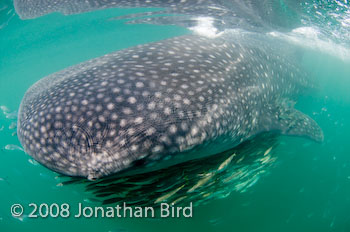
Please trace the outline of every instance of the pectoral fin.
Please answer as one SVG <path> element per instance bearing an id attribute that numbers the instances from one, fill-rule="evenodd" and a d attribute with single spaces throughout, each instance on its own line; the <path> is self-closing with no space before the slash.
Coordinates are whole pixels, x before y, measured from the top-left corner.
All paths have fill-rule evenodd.
<path id="1" fill-rule="evenodd" d="M 318 124 L 311 118 L 303 113 L 295 109 L 290 109 L 289 111 L 279 115 L 279 120 L 282 134 L 289 135 L 301 136 L 306 137 L 313 140 L 317 142 L 323 142 L 324 138 L 324 135 L 322 130 Z"/>
<path id="2" fill-rule="evenodd" d="M 260 128 L 260 131 L 277 131 L 284 135 L 288 135 L 299 136 L 308 138 L 317 142 L 323 142 L 324 138 L 323 132 L 319 125 L 311 118 L 303 113 L 297 110 L 293 106 L 286 106 L 285 104 L 281 104 L 276 107 L 267 107 L 271 110 L 263 117 L 262 128 Z"/>

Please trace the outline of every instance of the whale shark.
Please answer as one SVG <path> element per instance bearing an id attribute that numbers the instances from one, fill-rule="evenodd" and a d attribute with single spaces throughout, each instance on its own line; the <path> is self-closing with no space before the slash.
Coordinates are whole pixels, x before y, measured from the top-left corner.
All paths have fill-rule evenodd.
<path id="1" fill-rule="evenodd" d="M 211 156 L 233 148 L 263 133 L 272 133 L 305 137 L 318 142 L 323 141 L 323 131 L 314 120 L 294 108 L 294 102 L 297 96 L 312 86 L 312 82 L 299 65 L 300 54 L 294 46 L 265 34 L 236 31 L 231 31 L 212 38 L 190 34 L 128 48 L 86 61 L 45 77 L 30 87 L 23 97 L 18 114 L 18 137 L 26 152 L 43 165 L 61 174 L 82 177 L 92 180 L 116 174 L 130 175 L 154 171 L 188 161 Z"/>
<path id="2" fill-rule="evenodd" d="M 43 16 L 54 12 L 58 12 L 64 15 L 69 15 L 111 8 L 145 8 L 150 10 L 143 13 L 126 15 L 117 17 L 117 19 L 123 18 L 134 19 L 129 23 L 140 23 L 167 24 L 192 27 L 198 23 L 197 17 L 210 17 L 214 19 L 214 26 L 220 30 L 227 28 L 243 28 L 255 31 L 278 29 L 290 29 L 302 24 L 296 20 L 295 12 L 300 12 L 301 1 L 287 1 L 265 0 L 258 1 L 252 0 L 231 0 L 227 1 L 209 0 L 139 0 L 135 1 L 123 0 L 69 0 L 14 0 L 14 6 L 17 13 L 21 19 L 31 19 Z M 142 16 L 153 16 L 151 17 L 136 18 Z"/>

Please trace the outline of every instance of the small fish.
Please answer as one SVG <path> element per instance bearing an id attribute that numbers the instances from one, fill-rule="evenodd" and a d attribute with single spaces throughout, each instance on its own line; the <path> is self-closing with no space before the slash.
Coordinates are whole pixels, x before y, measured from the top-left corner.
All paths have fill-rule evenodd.
<path id="1" fill-rule="evenodd" d="M 12 150 L 17 150 L 24 151 L 23 148 L 17 145 L 11 144 L 9 144 L 5 146 L 5 149 L 7 150 L 14 151 Z"/>
<path id="2" fill-rule="evenodd" d="M 252 178 L 254 180 L 250 180 L 250 182 L 246 188 L 250 188 L 251 187 L 255 184 L 257 183 L 257 182 L 260 178 L 260 176 L 256 175 Z"/>
<path id="3" fill-rule="evenodd" d="M 17 125 L 16 122 L 12 122 L 9 127 L 10 130 L 15 129 Z"/>
<path id="4" fill-rule="evenodd" d="M 265 151 L 264 156 L 265 156 L 270 153 L 273 147 L 271 146 L 270 148 Z"/>
<path id="5" fill-rule="evenodd" d="M 183 185 L 179 187 L 163 196 L 162 196 L 157 199 L 156 199 L 155 203 L 158 203 L 163 202 L 170 198 L 172 196 L 177 192 L 182 189 L 185 185 Z"/>
<path id="6" fill-rule="evenodd" d="M 237 164 L 241 162 L 241 160 L 242 162 L 245 157 L 246 156 L 243 156 L 238 160 L 236 162 Z"/>
<path id="7" fill-rule="evenodd" d="M 265 156 L 259 160 L 262 162 L 260 163 L 264 164 L 269 162 L 271 158 L 271 156 L 267 155 L 269 156 Z"/>
<path id="8" fill-rule="evenodd" d="M 213 194 L 213 192 L 203 192 L 202 196 L 203 198 L 207 198 Z"/>
<path id="9" fill-rule="evenodd" d="M 5 114 L 7 119 L 16 119 L 18 115 L 18 112 L 16 111 L 12 112 L 9 113 L 5 112 L 3 113 Z"/>
<path id="10" fill-rule="evenodd" d="M 221 164 L 218 168 L 217 171 L 222 171 L 227 168 L 227 166 L 231 163 L 232 159 L 237 155 L 235 154 L 233 154 L 222 163 Z"/>
<path id="11" fill-rule="evenodd" d="M 187 196 L 182 196 L 178 198 L 171 203 L 174 204 L 174 205 L 178 203 L 187 198 Z"/>
<path id="12" fill-rule="evenodd" d="M 7 106 L 2 105 L 1 104 L 0 108 L 3 112 L 3 113 L 11 111 L 6 107 Z"/>
<path id="13" fill-rule="evenodd" d="M 33 159 L 28 159 L 28 162 L 33 165 L 37 166 L 39 163 Z"/>
<path id="14" fill-rule="evenodd" d="M 102 200 L 95 198 L 90 198 L 92 197 L 85 199 L 84 198 L 84 202 L 86 199 L 86 202 L 92 203 L 96 203 L 96 202 L 100 203 L 101 201 Z"/>
<path id="15" fill-rule="evenodd" d="M 9 185 L 11 185 L 9 181 L 8 182 L 8 177 L 4 177 L 6 178 L 0 178 L 0 182 L 4 182 L 8 184 Z"/>
<path id="16" fill-rule="evenodd" d="M 208 173 L 210 174 L 205 177 L 199 180 L 197 184 L 196 184 L 191 188 L 186 192 L 189 193 L 190 193 L 194 191 L 200 187 L 206 184 L 213 176 L 213 174 L 212 173 Z"/>
<path id="17" fill-rule="evenodd" d="M 12 217 L 22 222 L 27 221 L 29 217 L 27 216 L 29 215 L 22 215 L 19 217 L 17 217 L 14 216 Z"/>
<path id="18" fill-rule="evenodd" d="M 227 183 L 232 181 L 235 180 L 242 178 L 247 172 L 247 170 L 246 172 L 247 168 L 241 168 L 239 169 L 230 176 L 224 179 L 223 178 L 223 183 Z"/>

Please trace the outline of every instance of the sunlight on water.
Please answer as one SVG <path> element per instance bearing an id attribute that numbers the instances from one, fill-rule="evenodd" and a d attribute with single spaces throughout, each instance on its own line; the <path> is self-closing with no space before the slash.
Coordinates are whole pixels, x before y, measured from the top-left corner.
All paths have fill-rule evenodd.
<path id="1" fill-rule="evenodd" d="M 279 37 L 303 47 L 306 49 L 311 49 L 318 52 L 322 52 L 335 58 L 339 59 L 344 62 L 350 62 L 350 48 L 344 47 L 343 45 L 335 43 L 331 40 L 326 40 L 322 39 L 318 30 L 311 27 L 301 27 L 294 29 L 289 33 L 270 32 L 271 36 Z"/>

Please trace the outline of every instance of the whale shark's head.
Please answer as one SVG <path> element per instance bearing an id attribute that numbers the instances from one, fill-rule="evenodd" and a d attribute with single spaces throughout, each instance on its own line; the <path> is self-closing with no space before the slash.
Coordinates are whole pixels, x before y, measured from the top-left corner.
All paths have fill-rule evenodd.
<path id="1" fill-rule="evenodd" d="M 234 118 L 234 112 L 225 111 L 220 107 L 229 104 L 223 96 L 227 90 L 221 87 L 224 81 L 224 67 L 233 58 L 227 51 L 234 48 L 224 43 L 211 43 L 199 37 L 195 40 L 191 37 L 181 37 L 168 41 L 162 41 L 116 52 L 72 67 L 42 79 L 28 90 L 21 104 L 18 122 L 18 136 L 27 153 L 46 166 L 58 172 L 68 175 L 95 178 L 112 174 L 128 168 L 147 157 L 147 162 L 170 159 L 175 154 L 186 151 L 222 133 L 228 125 L 227 117 Z M 213 124 L 215 129 L 207 130 L 208 124 Z M 218 54 L 209 54 L 214 47 Z M 213 123 L 214 119 L 221 122 Z"/>

